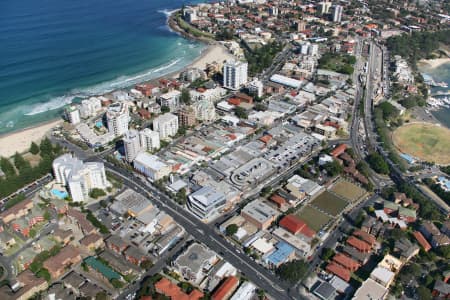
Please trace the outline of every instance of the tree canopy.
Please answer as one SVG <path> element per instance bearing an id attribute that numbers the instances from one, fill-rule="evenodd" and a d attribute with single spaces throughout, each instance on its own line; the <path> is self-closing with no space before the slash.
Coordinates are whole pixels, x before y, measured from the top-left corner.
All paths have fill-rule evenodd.
<path id="1" fill-rule="evenodd" d="M 276 273 L 280 278 L 284 280 L 292 283 L 296 283 L 300 280 L 303 279 L 306 274 L 308 270 L 308 264 L 306 263 L 302 260 L 294 260 L 283 264 L 279 267 L 277 268 Z"/>

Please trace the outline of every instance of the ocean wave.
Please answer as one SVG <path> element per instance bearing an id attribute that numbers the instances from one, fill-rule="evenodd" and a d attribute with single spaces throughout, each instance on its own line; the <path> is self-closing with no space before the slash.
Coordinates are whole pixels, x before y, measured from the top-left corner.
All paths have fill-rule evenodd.
<path id="1" fill-rule="evenodd" d="M 157 10 L 158 13 L 162 13 L 163 14 L 167 17 L 169 17 L 172 13 L 178 11 L 175 9 L 171 9 L 173 10 L 167 9 L 160 9 L 162 10 Z"/>
<path id="2" fill-rule="evenodd" d="M 170 62 L 161 66 L 154 68 L 142 73 L 130 76 L 121 76 L 113 80 L 108 81 L 85 88 L 75 89 L 66 95 L 55 97 L 44 103 L 39 103 L 32 105 L 30 110 L 23 115 L 31 116 L 62 108 L 66 105 L 72 103 L 73 99 L 78 98 L 85 98 L 87 97 L 105 94 L 113 91 L 131 86 L 138 83 L 150 80 L 169 72 L 168 70 L 178 64 L 184 58 L 182 57 L 170 61 Z"/>
<path id="3" fill-rule="evenodd" d="M 25 115 L 30 116 L 36 115 L 42 113 L 60 108 L 66 105 L 71 103 L 75 96 L 70 95 L 68 96 L 64 96 L 56 97 L 47 102 L 43 103 L 40 103 L 32 106 L 31 110 L 27 113 L 25 113 Z"/>

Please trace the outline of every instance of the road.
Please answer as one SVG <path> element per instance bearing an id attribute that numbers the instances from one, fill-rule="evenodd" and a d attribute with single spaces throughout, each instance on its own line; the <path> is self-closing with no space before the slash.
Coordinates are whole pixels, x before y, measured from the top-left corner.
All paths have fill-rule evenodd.
<path id="1" fill-rule="evenodd" d="M 204 244 L 221 255 L 227 261 L 242 272 L 246 277 L 257 285 L 265 290 L 276 299 L 300 299 L 299 294 L 292 297 L 288 294 L 288 290 L 289 286 L 268 270 L 259 265 L 250 258 L 221 236 L 216 233 L 213 227 L 198 220 L 195 216 L 188 214 L 172 200 L 148 183 L 140 182 L 135 179 L 134 175 L 116 167 L 105 161 L 104 162 L 107 169 L 123 179 L 124 185 L 140 193 L 147 195 L 167 213 L 179 224 L 185 228 L 190 229 L 189 232 L 196 240 Z"/>

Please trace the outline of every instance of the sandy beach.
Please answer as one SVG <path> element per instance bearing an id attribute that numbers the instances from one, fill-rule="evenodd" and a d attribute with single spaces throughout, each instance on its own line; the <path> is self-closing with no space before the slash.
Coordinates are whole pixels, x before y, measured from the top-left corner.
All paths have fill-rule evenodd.
<path id="1" fill-rule="evenodd" d="M 450 58 L 436 58 L 438 59 L 421 60 L 418 62 L 419 66 L 422 66 L 426 68 L 430 68 L 433 69 L 438 67 L 442 65 L 450 63 Z"/>
<path id="2" fill-rule="evenodd" d="M 55 120 L 19 131 L 0 136 L 0 156 L 8 157 L 12 156 L 15 152 L 21 153 L 29 149 L 31 142 L 39 142 L 45 135 L 48 131 L 57 125 L 62 124 L 63 120 Z M 231 58 L 234 58 L 223 45 L 217 44 L 211 44 L 204 50 L 200 56 L 189 65 L 183 69 L 173 73 L 160 77 L 161 78 L 174 78 L 178 77 L 179 73 L 188 68 L 193 67 L 203 69 L 207 66 L 206 65 L 215 61 L 221 63 Z M 156 81 L 157 79 L 151 80 Z"/>
<path id="3" fill-rule="evenodd" d="M 55 120 L 30 128 L 4 135 L 0 136 L 0 156 L 6 157 L 10 157 L 16 152 L 21 153 L 28 150 L 30 146 L 31 142 L 38 142 L 45 136 L 48 131 L 57 125 L 62 124 L 63 120 Z"/>

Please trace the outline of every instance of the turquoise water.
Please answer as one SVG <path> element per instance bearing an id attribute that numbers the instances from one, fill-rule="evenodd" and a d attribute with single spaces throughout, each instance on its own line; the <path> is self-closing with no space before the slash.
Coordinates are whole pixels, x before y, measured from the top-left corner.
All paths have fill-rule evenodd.
<path id="1" fill-rule="evenodd" d="M 64 198 L 68 197 L 68 193 L 65 191 L 61 191 L 56 189 L 52 189 L 51 191 L 53 195 L 59 198 L 60 199 L 66 199 Z"/>
<path id="2" fill-rule="evenodd" d="M 431 90 L 433 94 L 439 91 L 446 92 L 449 94 L 448 97 L 450 97 L 450 62 L 442 65 L 437 68 L 433 69 L 427 68 L 421 68 L 421 71 L 432 76 L 434 80 L 439 82 L 443 81 L 447 83 L 449 87 L 448 88 L 434 87 L 433 86 Z M 450 108 L 442 108 L 432 113 L 441 123 L 450 128 Z"/>
<path id="3" fill-rule="evenodd" d="M 183 0 L 122 0 L 110 1 L 102 0 L 80 1 L 58 0 L 22 0 L 20 1 L 2 1 L 0 5 L 0 134 L 28 127 L 54 118 L 60 115 L 62 107 L 77 97 L 96 95 L 157 77 L 180 69 L 188 64 L 198 56 L 205 47 L 200 43 L 189 41 L 170 31 L 166 24 L 167 12 L 182 6 Z"/>

